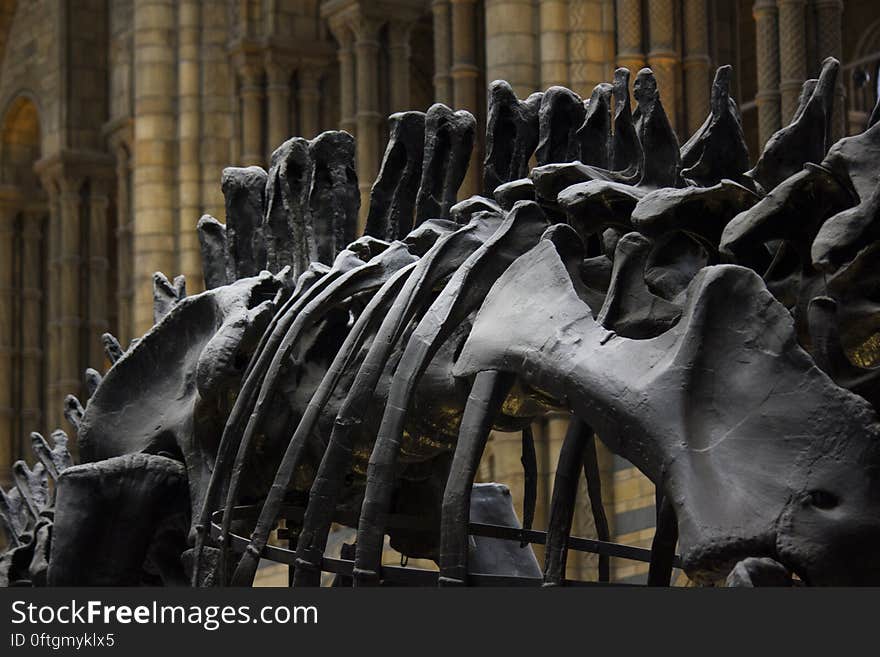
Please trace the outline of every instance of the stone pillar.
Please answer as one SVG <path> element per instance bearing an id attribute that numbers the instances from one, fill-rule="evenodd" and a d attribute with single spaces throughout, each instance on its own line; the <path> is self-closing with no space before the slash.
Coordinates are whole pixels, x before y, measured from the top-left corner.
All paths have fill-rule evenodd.
<path id="1" fill-rule="evenodd" d="M 133 231 L 130 180 L 131 173 L 129 151 L 123 144 L 118 144 L 115 150 L 116 159 L 117 249 L 117 300 L 118 306 L 117 337 L 124 346 L 133 338 L 133 303 L 134 299 L 133 280 Z"/>
<path id="2" fill-rule="evenodd" d="M 290 137 L 293 131 L 291 126 L 295 124 L 292 116 L 290 83 L 291 73 L 291 68 L 283 63 L 275 61 L 271 61 L 266 64 L 267 83 L 266 92 L 268 103 L 268 144 L 270 153 Z"/>
<path id="3" fill-rule="evenodd" d="M 466 109 L 478 117 L 478 75 L 479 71 L 476 60 L 476 31 L 477 21 L 475 0 L 451 0 L 452 50 L 452 64 L 451 71 L 455 109 Z M 479 192 L 481 173 L 477 148 L 474 148 L 467 172 L 459 193 L 459 198 L 466 198 Z"/>
<path id="4" fill-rule="evenodd" d="M 43 303 L 42 274 L 43 265 L 42 254 L 42 226 L 45 219 L 45 210 L 24 212 L 22 216 L 21 293 L 21 324 L 23 328 L 21 339 L 21 375 L 22 389 L 20 393 L 22 424 L 25 435 L 32 431 L 44 429 L 41 411 L 42 389 L 42 323 L 41 310 Z"/>
<path id="5" fill-rule="evenodd" d="M 407 110 L 411 109 L 410 104 L 410 36 L 412 24 L 401 21 L 392 21 L 389 26 L 390 82 L 390 106 L 394 112 Z"/>
<path id="6" fill-rule="evenodd" d="M 814 0 L 818 27 L 818 58 L 820 62 L 828 57 L 834 57 L 842 62 L 842 22 L 843 4 L 842 0 Z M 832 123 L 832 142 L 838 140 L 844 136 L 846 122 L 845 117 L 845 95 L 843 83 L 843 72 L 839 73 L 836 87 Z"/>
<path id="7" fill-rule="evenodd" d="M 320 82 L 323 71 L 316 63 L 309 63 L 299 70 L 299 91 L 298 96 L 300 120 L 300 132 L 303 137 L 311 139 L 317 136 L 321 130 L 320 119 Z"/>
<path id="8" fill-rule="evenodd" d="M 485 0 L 486 34 L 486 76 L 489 81 L 503 79 L 509 82 L 518 96 L 523 98 L 535 90 L 537 85 L 537 61 L 535 28 L 536 24 L 535 6 L 532 0 Z"/>
<path id="9" fill-rule="evenodd" d="M 642 21 L 642 0 L 616 0 L 617 41 L 617 66 L 629 68 L 633 75 L 645 65 L 643 46 Z"/>
<path id="10" fill-rule="evenodd" d="M 340 113 L 341 117 L 340 124 L 342 130 L 355 134 L 357 129 L 356 110 L 355 64 L 353 50 L 354 36 L 351 29 L 347 23 L 341 22 L 331 22 L 331 30 L 339 45 L 338 57 L 340 72 Z"/>
<path id="11" fill-rule="evenodd" d="M 613 64 L 615 51 L 614 42 L 615 29 L 614 6 L 612 0 L 569 0 L 567 10 L 568 79 L 570 88 L 585 98 L 589 97 L 594 87 L 601 82 L 606 82 L 613 78 Z"/>
<path id="12" fill-rule="evenodd" d="M 453 105 L 453 92 L 450 72 L 452 60 L 451 45 L 452 41 L 451 30 L 451 16 L 449 0 L 432 0 L 434 42 L 434 63 L 435 73 L 434 77 L 435 101 L 448 105 Z"/>
<path id="13" fill-rule="evenodd" d="M 15 331 L 14 327 L 15 279 L 14 265 L 15 215 L 12 208 L 3 206 L 0 210 L 0 469 L 4 474 L 8 473 L 14 457 L 16 439 L 14 430 L 15 394 L 14 350 Z"/>
<path id="14" fill-rule="evenodd" d="M 100 336 L 109 330 L 108 311 L 108 289 L 109 261 L 107 253 L 108 238 L 107 227 L 107 212 L 109 204 L 107 185 L 105 181 L 93 179 L 90 184 L 89 211 L 88 278 L 89 282 L 88 293 L 89 297 L 88 322 L 88 366 L 102 370 L 105 358 L 102 342 Z"/>
<path id="15" fill-rule="evenodd" d="M 234 120 L 230 100 L 234 94 L 234 77 L 226 46 L 228 35 L 227 0 L 200 0 L 201 12 L 201 111 L 202 123 L 200 142 L 201 184 L 201 200 L 203 212 L 219 218 L 225 216 L 224 201 L 220 185 L 221 170 L 231 163 L 231 146 L 234 130 Z"/>
<path id="16" fill-rule="evenodd" d="M 262 67 L 248 61 L 238 68 L 241 81 L 240 93 L 242 102 L 242 166 L 263 165 L 265 160 L 263 153 L 262 114 L 263 93 L 262 82 Z"/>
<path id="17" fill-rule="evenodd" d="M 161 271 L 170 277 L 176 274 L 175 216 L 176 112 L 176 88 L 175 81 L 176 51 L 168 45 L 173 42 L 175 27 L 175 8 L 172 0 L 135 0 L 134 7 L 135 98 L 133 186 L 134 204 L 134 334 L 140 336 L 153 325 L 153 304 L 152 277 L 154 272 Z"/>
<path id="18" fill-rule="evenodd" d="M 778 0 L 780 71 L 781 116 L 782 124 L 790 122 L 797 108 L 800 92 L 807 73 L 805 0 Z"/>
<path id="19" fill-rule="evenodd" d="M 684 36 L 684 56 L 683 61 L 685 92 L 687 101 L 686 108 L 686 120 L 687 136 L 694 134 L 702 124 L 709 112 L 710 90 L 710 67 L 707 8 L 707 0 L 684 0 L 683 6 Z"/>
<path id="20" fill-rule="evenodd" d="M 82 195 L 83 179 L 73 175 L 62 175 L 59 181 L 60 194 L 59 201 L 60 210 L 59 275 L 59 311 L 57 324 L 60 335 L 58 341 L 60 348 L 58 368 L 50 373 L 57 381 L 55 397 L 48 400 L 51 408 L 62 410 L 64 397 L 68 394 L 80 395 L 83 367 L 80 356 L 81 334 L 83 327 L 83 309 L 81 305 L 80 284 L 83 246 L 81 242 Z"/>
<path id="21" fill-rule="evenodd" d="M 774 0 L 756 0 L 753 10 L 756 26 L 757 89 L 756 102 L 758 113 L 759 135 L 759 143 L 761 147 L 782 126 L 780 102 L 779 79 L 778 11 Z"/>
<path id="22" fill-rule="evenodd" d="M 165 272 L 168 276 L 180 273 L 186 277 L 187 293 L 196 293 L 204 290 L 197 230 L 197 223 L 202 213 L 201 195 L 200 146 L 200 8 L 197 0 L 184 0 L 178 3 L 178 60 L 177 64 L 178 98 L 178 254 L 179 264 L 176 272 Z"/>
<path id="23" fill-rule="evenodd" d="M 363 17 L 352 25 L 355 35 L 357 107 L 356 111 L 357 129 L 357 171 L 361 200 L 360 212 L 356 234 L 363 235 L 369 204 L 370 189 L 377 176 L 380 157 L 380 146 L 379 129 L 382 119 L 379 109 L 378 78 L 379 31 L 382 25 L 379 21 Z"/>
<path id="24" fill-rule="evenodd" d="M 48 256 L 47 305 L 46 319 L 47 323 L 47 362 L 44 399 L 46 418 L 45 428 L 50 431 L 61 426 L 62 416 L 61 409 L 57 404 L 59 386 L 58 375 L 60 364 L 61 347 L 60 340 L 61 331 L 59 323 L 61 291 L 60 287 L 61 273 L 61 260 L 60 239 L 61 220 L 60 193 L 57 178 L 44 170 L 40 172 L 42 185 L 48 196 L 49 214 L 46 239 Z"/>
<path id="25" fill-rule="evenodd" d="M 551 86 L 558 85 L 565 86 L 569 83 L 568 68 L 569 59 L 567 34 L 568 28 L 568 0 L 539 0 L 539 30 L 540 70 L 540 88 L 545 89 Z"/>
<path id="26" fill-rule="evenodd" d="M 673 0 L 652 0 L 648 3 L 649 11 L 649 43 L 648 64 L 656 76 L 658 87 L 664 107 L 671 124 L 675 129 L 678 125 L 677 98 L 678 85 L 676 83 L 678 72 L 678 55 L 676 51 L 675 26 L 675 12 Z"/>

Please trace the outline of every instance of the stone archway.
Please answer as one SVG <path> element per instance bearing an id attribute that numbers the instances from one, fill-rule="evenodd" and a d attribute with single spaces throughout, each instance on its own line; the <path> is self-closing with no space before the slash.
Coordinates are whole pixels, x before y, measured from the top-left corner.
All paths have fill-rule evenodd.
<path id="1" fill-rule="evenodd" d="M 0 471 L 7 472 L 7 466 L 23 453 L 28 433 L 42 426 L 44 419 L 44 367 L 45 339 L 44 295 L 46 276 L 44 239 L 48 208 L 34 165 L 41 157 L 41 134 L 39 113 L 36 102 L 27 95 L 18 96 L 8 105 L 0 123 Z"/>

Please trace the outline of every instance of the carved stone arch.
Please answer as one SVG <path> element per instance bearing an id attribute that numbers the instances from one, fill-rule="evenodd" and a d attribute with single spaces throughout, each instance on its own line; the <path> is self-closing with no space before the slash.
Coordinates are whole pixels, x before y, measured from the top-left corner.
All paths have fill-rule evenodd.
<path id="1" fill-rule="evenodd" d="M 0 184 L 15 186 L 23 192 L 33 190 L 39 186 L 39 181 L 33 165 L 40 159 L 43 140 L 41 114 L 36 95 L 26 89 L 17 93 L 4 105 L 0 125 Z"/>

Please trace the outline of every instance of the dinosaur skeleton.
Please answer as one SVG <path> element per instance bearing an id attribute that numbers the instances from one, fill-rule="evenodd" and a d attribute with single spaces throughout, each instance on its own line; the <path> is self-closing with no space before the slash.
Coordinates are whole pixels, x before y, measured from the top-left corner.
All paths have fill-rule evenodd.
<path id="1" fill-rule="evenodd" d="M 484 181 L 492 196 L 455 201 L 474 144 L 474 116 L 442 106 L 391 115 L 388 147 L 370 198 L 365 235 L 352 241 L 359 205 L 352 136 L 340 131 L 289 140 L 274 151 L 269 168 L 225 169 L 226 225 L 207 215 L 198 222 L 207 292 L 187 298 L 183 280 L 155 275 L 155 327 L 125 350 L 111 335 L 103 338 L 112 367 L 105 375 L 87 371 L 88 404 L 68 397 L 65 415 L 77 432 L 81 465 L 71 465 L 63 431 L 53 434 L 54 447 L 34 433 L 35 466 L 14 465 L 15 488 L 0 495 L 0 511 L 13 546 L 0 558 L 1 583 L 250 585 L 275 527 L 292 503 L 306 509 L 289 531 L 296 542 L 294 586 L 318 585 L 333 521 L 357 527 L 350 582 L 362 586 L 380 584 L 384 534 L 402 554 L 436 560 L 443 585 L 465 584 L 488 553 L 468 547 L 468 519 L 513 515 L 502 487 L 474 487 L 476 470 L 491 429 L 522 432 L 525 485 L 523 528 L 533 524 L 537 465 L 530 424 L 550 411 L 571 413 L 553 490 L 543 582 L 562 584 L 579 473 L 584 470 L 599 540 L 609 540 L 599 488 L 594 436 L 639 468 L 657 487 L 657 522 L 648 583 L 668 585 L 678 546 L 684 571 L 698 583 L 763 584 L 860 584 L 880 582 L 880 439 L 878 370 L 862 356 L 880 327 L 877 297 L 880 131 L 874 117 L 864 133 L 829 145 L 831 103 L 839 62 L 829 58 L 818 79 L 805 83 L 794 121 L 773 136 L 751 171 L 737 105 L 729 94 L 730 67 L 716 71 L 709 118 L 681 148 L 669 123 L 651 70 L 637 72 L 630 106 L 630 72 L 620 68 L 586 100 L 559 86 L 520 101 L 504 81 L 490 85 Z M 487 557 L 495 566 L 528 575 L 538 571 L 531 551 L 516 549 Z M 250 535 L 244 551 L 229 550 L 233 536 Z M 399 515 L 421 517 L 414 526 L 392 522 Z M 608 580 L 607 554 L 600 558 L 599 579 Z"/>

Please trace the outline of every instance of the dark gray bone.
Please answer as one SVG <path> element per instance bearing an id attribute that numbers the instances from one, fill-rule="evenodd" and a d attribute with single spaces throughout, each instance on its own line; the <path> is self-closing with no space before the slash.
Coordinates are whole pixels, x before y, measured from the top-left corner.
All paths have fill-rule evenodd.
<path id="1" fill-rule="evenodd" d="M 171 283 L 164 274 L 160 272 L 156 272 L 153 276 L 153 298 L 154 302 L 153 315 L 154 324 L 159 323 L 181 299 L 186 298 L 185 279 L 182 275 L 176 277 Z"/>
<path id="2" fill-rule="evenodd" d="M 696 238 L 711 251 L 716 251 L 725 227 L 734 217 L 750 208 L 758 201 L 758 197 L 748 189 L 730 180 L 724 180 L 710 187 L 688 187 L 680 189 L 661 188 L 642 197 L 631 211 L 630 220 L 634 229 L 650 236 L 659 236 L 678 230 L 686 232 Z"/>
<path id="3" fill-rule="evenodd" d="M 491 192 L 503 184 L 527 176 L 529 168 L 529 160 L 537 147 L 539 139 L 539 128 L 538 115 L 543 96 L 540 92 L 531 94 L 526 100 L 519 100 L 512 88 L 506 81 L 496 80 L 489 85 L 486 136 L 486 153 L 484 165 L 484 187 L 487 192 Z"/>
<path id="4" fill-rule="evenodd" d="M 203 275 L 206 289 L 212 289 L 226 285 L 232 282 L 229 277 L 230 266 L 228 262 L 228 251 L 226 233 L 226 226 L 213 217 L 206 214 L 201 217 L 197 225 L 197 230 L 199 238 Z"/>
<path id="5" fill-rule="evenodd" d="M 31 433 L 32 451 L 45 468 L 48 475 L 56 482 L 62 472 L 72 465 L 72 459 L 67 447 L 69 441 L 67 436 L 62 430 L 55 430 L 51 436 L 54 446 L 50 447 L 44 437 L 36 432 Z"/>
<path id="6" fill-rule="evenodd" d="M 639 71 L 633 86 L 633 94 L 638 104 L 635 117 L 635 127 L 642 150 L 641 177 L 638 184 L 641 186 L 672 187 L 678 186 L 680 170 L 680 153 L 678 141 L 664 110 L 653 72 L 646 68 Z"/>
<path id="7" fill-rule="evenodd" d="M 474 144 L 476 121 L 472 114 L 464 110 L 454 112 L 448 106 L 438 103 L 431 106 L 426 114 L 425 127 L 424 157 L 415 213 L 415 226 L 431 218 L 447 219 L 449 210 L 455 203 L 458 190 L 466 174 Z"/>
<path id="8" fill-rule="evenodd" d="M 266 266 L 266 251 L 262 229 L 263 217 L 265 213 L 265 197 L 267 174 L 261 167 L 252 166 L 247 168 L 229 167 L 223 170 L 221 185 L 225 200 L 226 218 L 226 239 L 228 251 L 227 270 L 227 279 L 231 281 L 255 275 Z"/>
<path id="9" fill-rule="evenodd" d="M 330 265 L 354 238 L 360 206 L 360 196 L 355 165 L 355 140 L 349 133 L 342 131 L 328 131 L 319 135 L 309 143 L 309 152 L 314 166 L 309 197 L 309 211 L 314 229 L 318 262 Z"/>
<path id="10" fill-rule="evenodd" d="M 101 337 L 102 343 L 107 357 L 111 364 L 112 364 L 119 360 L 123 355 L 125 351 L 121 346 L 117 339 L 111 333 L 104 333 Z"/>
<path id="11" fill-rule="evenodd" d="M 92 368 L 87 368 L 84 374 L 84 381 L 86 386 L 87 396 L 90 399 L 100 384 L 103 377 L 98 371 Z"/>
<path id="12" fill-rule="evenodd" d="M 652 242 L 638 233 L 629 233 L 619 240 L 616 247 L 610 283 L 604 304 L 599 311 L 596 322 L 624 337 L 639 339 L 653 337 L 667 330 L 678 321 L 682 309 L 651 293 L 645 282 L 645 269 Z"/>
<path id="13" fill-rule="evenodd" d="M 829 57 L 824 61 L 819 80 L 805 82 L 799 106 L 790 124 L 777 132 L 769 139 L 756 165 L 747 175 L 751 177 L 768 193 L 785 179 L 799 171 L 806 163 L 818 163 L 822 161 L 829 147 L 831 113 L 836 80 L 840 65 L 836 59 Z"/>
<path id="14" fill-rule="evenodd" d="M 296 278 L 308 268 L 309 263 L 317 260 L 317 249 L 315 231 L 308 201 L 312 186 L 313 164 L 309 149 L 309 141 L 297 136 L 281 144 L 272 154 L 266 185 L 266 211 L 262 226 L 266 247 L 268 270 L 277 272 L 287 265 L 292 266 L 293 274 Z"/>
<path id="15" fill-rule="evenodd" d="M 510 266 L 484 303 L 454 371 L 465 377 L 484 370 L 512 371 L 553 397 L 570 399 L 574 411 L 592 423 L 609 447 L 631 460 L 657 484 L 676 509 L 684 568 L 693 578 L 711 580 L 724 575 L 741 556 L 777 556 L 811 583 L 848 582 L 877 576 L 873 547 L 880 516 L 866 500 L 872 494 L 869 473 L 878 456 L 877 418 L 866 402 L 834 385 L 797 345 L 788 312 L 773 299 L 755 274 L 742 268 L 725 266 L 704 269 L 691 284 L 683 316 L 673 329 L 653 339 L 638 341 L 612 336 L 594 322 L 589 308 L 579 300 L 553 244 L 545 241 Z M 547 306 L 564 309 L 543 322 L 522 323 L 521 317 L 547 317 Z M 832 521 L 818 509 L 838 505 Z M 847 561 L 823 560 L 820 555 L 846 556 Z M 813 501 L 810 490 L 830 491 Z M 736 494 L 717 496 L 718 485 Z M 745 517 L 739 512 L 744 504 L 753 511 Z M 844 533 L 825 534 L 832 524 Z M 766 476 L 770 472 L 788 472 L 787 477 Z M 709 400 L 724 397 L 723 407 Z M 506 326 L 503 339 L 497 327 Z"/>
<path id="16" fill-rule="evenodd" d="M 578 137 L 578 130 L 583 125 L 586 111 L 582 99 L 574 92 L 564 87 L 554 86 L 545 91 L 541 100 L 539 114 L 540 139 L 536 152 L 538 165 L 569 162 L 578 160 L 580 156 L 580 141 Z"/>
<path id="17" fill-rule="evenodd" d="M 375 583 L 381 551 L 384 517 L 388 509 L 405 414 L 420 377 L 444 341 L 482 301 L 491 286 L 513 258 L 533 244 L 546 227 L 546 217 L 535 203 L 521 202 L 515 206 L 496 233 L 458 269 L 411 336 L 395 373 L 388 396 L 388 401 L 370 460 L 367 485 L 358 531 L 355 582 Z"/>
<path id="18" fill-rule="evenodd" d="M 601 83 L 594 88 L 587 105 L 584 123 L 577 131 L 577 137 L 580 143 L 580 155 L 578 159 L 585 164 L 607 169 L 611 166 L 612 136 L 612 124 L 611 109 L 613 89 L 613 85 L 606 83 Z"/>
<path id="19" fill-rule="evenodd" d="M 618 172 L 627 177 L 635 177 L 634 182 L 638 180 L 637 176 L 642 162 L 642 148 L 633 121 L 629 88 L 630 70 L 621 67 L 615 70 L 613 84 L 613 128 L 611 169 Z"/>
<path id="20" fill-rule="evenodd" d="M 389 139 L 378 176 L 371 190 L 369 212 L 364 233 L 389 241 L 404 238 L 413 227 L 415 204 L 421 178 L 424 155 L 426 114 L 422 112 L 409 111 L 393 114 L 389 117 Z"/>
<path id="21" fill-rule="evenodd" d="M 99 585 L 139 585 L 143 583 L 145 562 L 158 543 L 165 560 L 155 564 L 166 584 L 180 584 L 183 580 L 179 557 L 185 546 L 188 504 L 186 471 L 182 464 L 167 458 L 143 454 L 133 454 L 68 468 L 60 478 L 48 584 L 54 586 Z"/>
<path id="22" fill-rule="evenodd" d="M 493 195 L 502 209 L 509 212 L 518 201 L 536 201 L 535 187 L 533 181 L 527 177 L 522 179 L 511 181 L 495 188 Z"/>
<path id="23" fill-rule="evenodd" d="M 681 148 L 682 176 L 692 184 L 703 186 L 711 186 L 718 183 L 724 178 L 739 180 L 747 169 L 749 164 L 749 155 L 743 131 L 741 119 L 736 103 L 730 96 L 730 80 L 732 68 L 728 65 L 717 68 L 711 91 L 710 113 L 703 125 Z"/>

